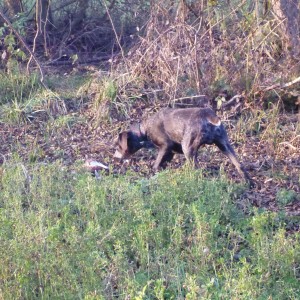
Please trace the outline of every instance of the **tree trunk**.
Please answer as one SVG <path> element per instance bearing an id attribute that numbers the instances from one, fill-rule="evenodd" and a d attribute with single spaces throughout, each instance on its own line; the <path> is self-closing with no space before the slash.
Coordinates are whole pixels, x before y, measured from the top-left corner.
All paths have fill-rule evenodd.
<path id="1" fill-rule="evenodd" d="M 76 30 L 80 29 L 84 20 L 85 20 L 87 15 L 86 15 L 89 4 L 89 1 L 87 0 L 79 0 L 78 3 L 78 10 L 75 16 L 74 17 L 72 24 L 71 23 L 72 32 L 76 32 Z"/>
<path id="2" fill-rule="evenodd" d="M 273 0 L 273 9 L 280 21 L 283 21 L 283 25 L 282 27 L 284 35 L 287 41 L 287 47 L 293 57 L 296 57 L 300 55 L 300 43 L 299 16 L 300 18 L 299 11 L 299 0 Z"/>
<path id="3" fill-rule="evenodd" d="M 7 4 L 8 10 L 10 17 L 13 17 L 19 13 L 23 11 L 23 7 L 22 2 L 21 0 L 6 0 L 5 2 L 6 6 Z"/>
<path id="4" fill-rule="evenodd" d="M 42 45 L 44 49 L 44 53 L 46 57 L 50 54 L 48 52 L 47 39 L 47 31 L 49 22 L 49 16 L 51 16 L 50 11 L 50 0 L 36 0 L 36 31 L 37 29 L 35 41 L 34 48 L 38 45 Z"/>

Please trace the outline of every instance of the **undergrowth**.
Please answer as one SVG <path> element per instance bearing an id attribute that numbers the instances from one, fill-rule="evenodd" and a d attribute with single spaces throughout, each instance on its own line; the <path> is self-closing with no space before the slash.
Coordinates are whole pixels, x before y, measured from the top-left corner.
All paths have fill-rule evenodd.
<path id="1" fill-rule="evenodd" d="M 36 74 L 31 75 L 29 76 L 20 70 L 15 71 L 17 72 L 6 74 L 0 71 L 0 105 L 4 104 L 18 101 L 19 102 L 24 102 L 28 99 L 39 89 L 40 89 L 40 85 Z"/>
<path id="2" fill-rule="evenodd" d="M 211 180 L 204 179 L 201 172 L 192 170 L 187 167 L 180 170 L 162 172 L 148 179 L 129 174 L 122 176 L 104 175 L 98 180 L 80 171 L 70 172 L 58 163 L 47 165 L 33 164 L 27 166 L 17 161 L 4 164 L 1 171 L 0 208 L 0 240 L 2 250 L 0 254 L 0 299 L 210 299 L 299 299 L 300 257 L 299 235 L 287 235 L 285 228 L 285 217 L 280 214 L 255 209 L 244 212 L 237 207 L 238 197 L 243 191 L 243 186 L 230 185 L 223 177 Z"/>
<path id="3" fill-rule="evenodd" d="M 282 22 L 277 16 L 278 8 L 274 3 L 264 6 L 260 1 L 231 1 L 230 3 L 222 1 L 196 1 L 164 2 L 154 1 L 151 7 L 151 13 L 142 33 L 138 33 L 139 40 L 130 51 L 125 64 L 136 76 L 145 80 L 147 86 L 163 89 L 164 97 L 171 100 L 194 95 L 207 95 L 211 97 L 226 89 L 230 94 L 243 93 L 249 96 L 249 103 L 257 96 L 258 92 L 278 82 L 288 82 L 299 77 L 299 64 L 292 62 L 282 29 Z M 270 96 L 266 94 L 261 97 L 264 101 L 269 101 Z"/>
<path id="4" fill-rule="evenodd" d="M 78 89 L 89 79 L 89 75 L 83 76 L 76 76 L 78 75 L 66 76 L 48 75 L 45 80 L 47 88 L 43 87 L 40 83 L 36 74 L 28 76 L 23 73 L 20 68 L 13 73 L 7 74 L 0 72 L 0 121 L 13 124 L 22 124 L 34 121 L 46 121 L 55 119 L 61 117 L 65 117 L 68 110 L 79 110 L 82 106 L 85 99 L 77 94 Z"/>

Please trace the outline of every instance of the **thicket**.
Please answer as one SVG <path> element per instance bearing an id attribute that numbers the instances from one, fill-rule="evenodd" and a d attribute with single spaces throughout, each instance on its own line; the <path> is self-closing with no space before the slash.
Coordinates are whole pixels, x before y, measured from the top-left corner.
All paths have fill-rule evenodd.
<path id="1" fill-rule="evenodd" d="M 292 1 L 198 1 L 189 0 L 167 1 L 91 1 L 15 1 L 2 1 L 1 10 L 11 21 L 14 29 L 20 34 L 33 53 L 45 63 L 54 65 L 93 62 L 98 62 L 109 59 L 111 70 L 132 75 L 127 78 L 126 87 L 137 84 L 139 89 L 151 89 L 159 92 L 167 101 L 189 96 L 206 95 L 213 97 L 225 90 L 229 96 L 237 94 L 243 95 L 252 100 L 265 99 L 277 101 L 284 95 L 285 102 L 293 109 L 297 108 L 299 93 L 299 75 L 300 71 L 299 54 L 299 1 Z M 1 33 L 2 67 L 11 68 L 10 59 L 28 61 L 29 55 L 12 28 L 3 22 Z M 22 6 L 12 6 L 17 2 Z"/>

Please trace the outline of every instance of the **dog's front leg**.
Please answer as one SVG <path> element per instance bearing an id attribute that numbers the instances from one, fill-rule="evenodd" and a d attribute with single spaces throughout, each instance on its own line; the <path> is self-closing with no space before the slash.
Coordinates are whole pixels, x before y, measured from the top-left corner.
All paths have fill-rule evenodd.
<path id="1" fill-rule="evenodd" d="M 199 168 L 197 157 L 198 155 L 198 149 L 190 149 L 184 153 L 186 158 L 187 162 L 191 163 L 193 167 L 198 168 Z"/>
<path id="2" fill-rule="evenodd" d="M 163 167 L 163 165 L 165 162 L 169 162 L 173 158 L 173 154 L 171 148 L 167 146 L 162 146 L 164 147 L 160 147 L 158 152 L 156 160 L 153 166 L 154 170 L 157 171 L 159 167 Z"/>
<path id="3" fill-rule="evenodd" d="M 186 160 L 190 163 L 196 168 L 198 168 L 199 167 L 197 159 L 198 154 L 198 150 L 200 146 L 200 136 L 198 136 L 186 135 L 183 140 L 183 142 L 182 149 L 185 156 Z"/>
<path id="4" fill-rule="evenodd" d="M 248 173 L 243 166 L 237 159 L 235 152 L 229 142 L 227 138 L 223 140 L 216 142 L 216 144 L 221 151 L 227 156 L 236 168 L 240 174 L 244 177 L 246 182 L 248 182 L 250 187 L 254 187 L 254 183 Z"/>

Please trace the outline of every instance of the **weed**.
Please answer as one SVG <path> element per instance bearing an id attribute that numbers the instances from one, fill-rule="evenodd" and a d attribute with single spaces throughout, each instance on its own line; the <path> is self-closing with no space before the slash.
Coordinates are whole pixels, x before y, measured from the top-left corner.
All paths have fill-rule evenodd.
<path id="1" fill-rule="evenodd" d="M 23 101 L 14 100 L 2 106 L 1 115 L 1 119 L 6 122 L 11 123 L 19 123 L 30 122 L 36 119 L 41 121 L 45 121 L 52 117 L 66 114 L 67 110 L 65 103 L 59 96 L 49 90 L 41 90 L 32 95 L 27 99 Z"/>
<path id="2" fill-rule="evenodd" d="M 26 103 L 19 102 L 15 100 L 14 100 L 9 104 L 3 105 L 1 111 L 1 118 L 4 122 L 11 123 L 19 123 L 26 122 L 28 119 L 28 115 L 27 113 L 29 109 L 30 105 L 30 101 Z"/>
<path id="3" fill-rule="evenodd" d="M 117 96 L 117 86 L 113 78 L 108 77 L 104 77 L 100 79 L 91 80 L 81 87 L 78 92 L 81 97 L 85 94 L 85 91 L 88 91 L 88 93 L 93 95 L 92 108 L 94 117 L 93 118 L 94 126 L 97 127 L 100 121 L 110 121 L 111 117 L 111 110 L 114 102 Z"/>
<path id="4" fill-rule="evenodd" d="M 85 86 L 89 82 L 91 81 L 91 77 L 89 75 L 83 74 L 77 74 L 67 75 L 56 74 L 45 77 L 45 82 L 49 89 L 58 94 L 63 98 L 66 99 L 79 99 L 77 98 L 81 95 L 78 95 L 78 90 Z"/>
<path id="5" fill-rule="evenodd" d="M 76 124 L 80 123 L 85 122 L 85 119 L 76 115 L 61 115 L 63 116 L 58 116 L 56 119 L 50 120 L 48 124 L 47 125 L 47 131 L 52 133 L 55 132 L 62 132 L 65 130 L 71 130 L 72 127 Z"/>
<path id="6" fill-rule="evenodd" d="M 40 89 L 40 85 L 38 81 L 38 77 L 34 74 L 30 76 L 24 75 L 19 69 L 18 72 L 7 74 L 0 73 L 0 104 L 4 104 L 13 102 L 18 103 L 23 103 L 27 101 L 34 93 Z"/>
<path id="7" fill-rule="evenodd" d="M 133 177 L 129 174 L 122 176 L 103 176 L 100 182 L 84 173 L 71 174 L 59 163 L 48 165 L 33 164 L 27 166 L 18 161 L 5 163 L 1 177 L 0 204 L 0 233 L 1 245 L 6 251 L 0 251 L 0 263 L 1 297 L 6 299 L 65 298 L 106 299 L 110 298 L 159 299 L 297 299 L 300 292 L 296 270 L 299 266 L 299 241 L 297 236 L 286 236 L 284 226 L 277 214 L 257 211 L 244 215 L 232 201 L 231 194 L 238 191 L 224 179 L 208 180 L 203 178 L 201 172 L 193 170 L 187 166 L 180 170 L 162 172 L 149 179 Z"/>
<path id="8" fill-rule="evenodd" d="M 292 190 L 282 189 L 278 191 L 276 195 L 276 200 L 277 204 L 281 207 L 283 207 L 297 199 L 297 195 L 295 191 Z"/>
<path id="9" fill-rule="evenodd" d="M 41 159 L 45 158 L 45 151 L 34 141 L 35 142 L 31 145 L 31 149 L 29 153 L 28 154 L 28 159 L 29 163 L 34 163 L 41 160 Z"/>

